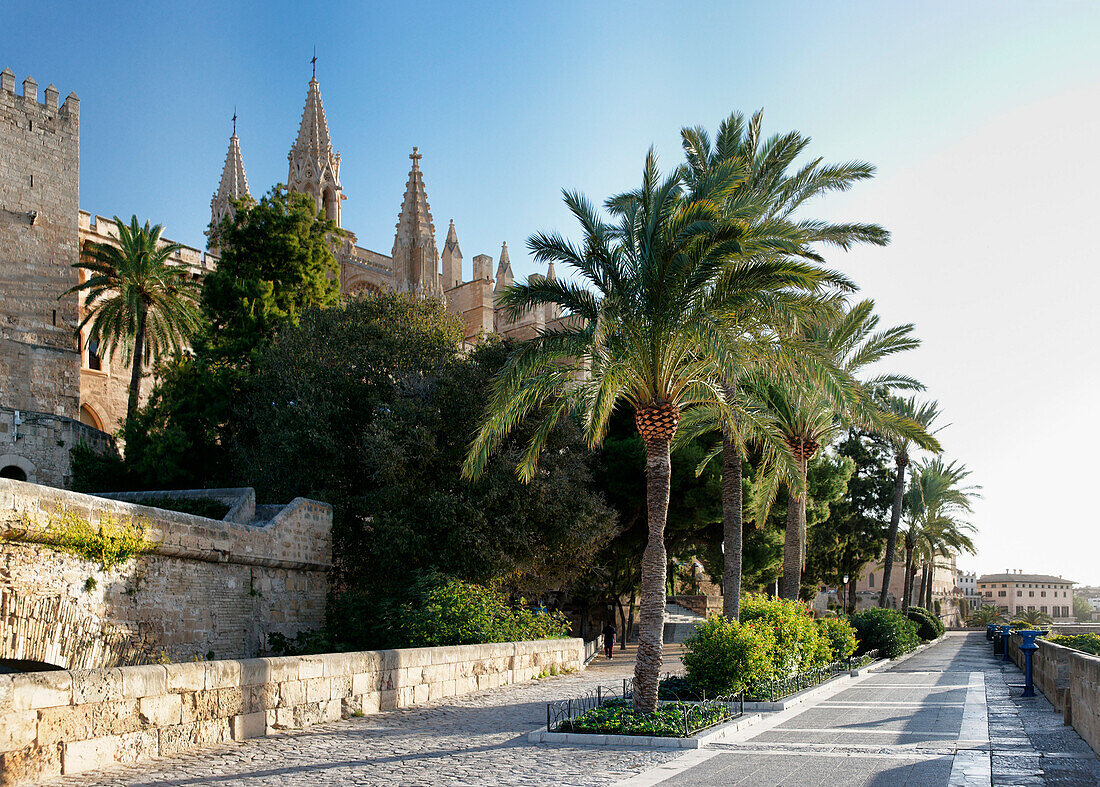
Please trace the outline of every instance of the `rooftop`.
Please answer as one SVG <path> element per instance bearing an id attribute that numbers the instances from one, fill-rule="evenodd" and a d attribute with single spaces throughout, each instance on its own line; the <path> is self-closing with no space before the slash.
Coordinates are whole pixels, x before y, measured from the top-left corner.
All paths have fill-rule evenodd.
<path id="1" fill-rule="evenodd" d="M 1074 581 L 1058 576 L 1036 574 L 1016 573 L 1001 573 L 999 574 L 986 574 L 978 578 L 977 582 L 1013 582 L 1050 583 L 1075 584 Z"/>

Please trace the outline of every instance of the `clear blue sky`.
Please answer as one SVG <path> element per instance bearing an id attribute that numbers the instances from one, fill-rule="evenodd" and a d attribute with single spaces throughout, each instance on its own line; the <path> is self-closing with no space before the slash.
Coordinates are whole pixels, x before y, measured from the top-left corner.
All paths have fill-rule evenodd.
<path id="1" fill-rule="evenodd" d="M 679 160 L 679 127 L 700 123 L 712 129 L 729 111 L 764 109 L 769 132 L 799 129 L 814 138 L 813 153 L 834 160 L 865 158 L 880 167 L 878 180 L 812 209 L 829 217 L 880 221 L 896 234 L 892 247 L 837 256 L 831 262 L 854 275 L 890 322 L 914 321 L 926 344 L 904 361 L 943 403 L 952 426 L 942 434 L 951 456 L 967 462 L 986 491 L 974 521 L 982 529 L 979 571 L 1021 567 L 1100 584 L 1100 538 L 1095 504 L 1081 507 L 1081 492 L 1095 490 L 1089 425 L 1098 379 L 1095 252 L 1086 229 L 1096 224 L 1100 95 L 1100 4 L 1093 2 L 509 3 L 73 3 L 16 1 L 3 4 L 0 64 L 81 97 L 81 207 L 107 216 L 136 214 L 165 224 L 171 238 L 201 246 L 236 107 L 249 184 L 255 194 L 286 178 L 286 154 L 295 137 L 309 78 L 313 47 L 332 138 L 343 155 L 344 222 L 366 247 L 389 253 L 413 144 L 418 145 L 440 244 L 449 218 L 455 220 L 467 267 L 475 253 L 497 254 L 506 239 L 518 277 L 535 270 L 523 254 L 525 238 L 538 229 L 574 230 L 560 204 L 561 187 L 578 188 L 598 199 L 636 184 L 645 150 L 654 143 L 667 166 Z"/>

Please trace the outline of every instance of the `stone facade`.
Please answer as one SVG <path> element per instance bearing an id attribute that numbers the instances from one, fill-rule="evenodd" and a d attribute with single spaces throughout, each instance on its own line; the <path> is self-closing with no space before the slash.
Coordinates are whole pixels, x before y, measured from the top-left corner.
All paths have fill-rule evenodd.
<path id="1" fill-rule="evenodd" d="M 76 295 L 57 299 L 83 275 L 72 267 L 88 244 L 117 242 L 113 221 L 79 210 L 79 100 L 72 93 L 59 108 L 56 88 L 49 86 L 39 104 L 37 83 L 28 76 L 19 95 L 15 93 L 15 75 L 7 68 L 0 76 L 0 161 L 5 175 L 0 182 L 0 407 L 73 419 L 102 432 L 116 432 L 125 414 L 130 373 L 117 354 L 107 358 L 85 337 L 75 333 L 83 308 Z M 462 319 L 467 344 L 493 332 L 523 340 L 559 323 L 563 316 L 552 308 L 525 313 L 513 321 L 496 308 L 497 293 L 514 280 L 505 243 L 493 279 L 493 257 L 475 255 L 471 281 L 463 281 L 463 257 L 452 220 L 440 260 L 419 151 L 415 148 L 390 254 L 365 249 L 342 221 L 341 155 L 333 147 L 318 81 L 311 79 L 297 137 L 288 154 L 288 189 L 312 195 L 320 209 L 346 233 L 336 248 L 341 292 L 349 297 L 366 292 L 395 291 L 445 299 L 450 311 Z M 233 211 L 232 201 L 250 195 L 235 119 L 218 189 L 211 198 L 211 221 L 215 224 Z M 217 252 L 185 247 L 173 259 L 197 278 L 217 267 Z M 26 444 L 17 452 L 21 462 L 36 466 L 57 463 Z M 68 470 L 38 476 L 44 483 L 67 483 Z M 139 397 L 144 402 L 151 386 L 146 379 Z M 545 275 L 555 277 L 552 264 Z"/>
<path id="2" fill-rule="evenodd" d="M 1073 622 L 1073 582 L 1057 576 L 1027 574 L 1020 571 L 1010 571 L 1003 574 L 990 574 L 979 577 L 976 582 L 977 590 L 983 604 L 994 606 L 1007 615 L 1015 615 L 1028 610 L 1038 610 L 1049 615 L 1056 623 Z"/>
<path id="3" fill-rule="evenodd" d="M 67 417 L 38 412 L 19 411 L 0 405 L 0 477 L 9 478 L 67 488 L 72 478 L 71 449 L 77 445 L 86 445 L 102 455 L 116 451 L 114 438 L 108 434 Z"/>
<path id="4" fill-rule="evenodd" d="M 0 659 L 35 661 L 66 668 L 88 668 L 147 662 L 159 657 L 174 659 L 254 656 L 266 650 L 268 633 L 290 635 L 322 625 L 331 559 L 331 506 L 299 497 L 286 506 L 257 506 L 252 489 L 130 493 L 109 499 L 0 478 L 0 631 Z M 107 571 L 80 558 L 43 545 L 57 536 L 49 532 L 49 518 L 61 512 L 76 514 L 94 527 L 131 522 L 142 525 L 153 549 Z M 139 505 L 140 498 L 163 497 L 216 497 L 232 507 L 221 521 Z"/>
<path id="5" fill-rule="evenodd" d="M 123 667 L 114 669 L 43 672 L 0 677 L 0 783 L 19 784 L 205 747 L 233 740 L 261 737 L 280 730 L 301 728 L 355 714 L 370 714 L 524 681 L 550 671 L 583 669 L 585 645 L 580 638 L 492 644 Z"/>

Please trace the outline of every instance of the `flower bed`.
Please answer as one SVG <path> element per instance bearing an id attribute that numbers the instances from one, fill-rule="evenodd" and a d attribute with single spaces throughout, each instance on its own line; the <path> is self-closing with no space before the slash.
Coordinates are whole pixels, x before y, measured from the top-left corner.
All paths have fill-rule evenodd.
<path id="1" fill-rule="evenodd" d="M 1084 633 L 1086 634 L 1064 635 L 1057 635 L 1046 637 L 1050 642 L 1094 655 L 1100 656 L 1100 635 L 1093 633 Z"/>
<path id="2" fill-rule="evenodd" d="M 662 702 L 652 714 L 642 714 L 636 711 L 630 699 L 612 699 L 604 702 L 601 706 L 593 708 L 574 718 L 562 722 L 552 731 L 615 735 L 640 735 L 662 737 L 688 737 L 700 731 L 729 720 L 738 715 L 726 702 Z"/>

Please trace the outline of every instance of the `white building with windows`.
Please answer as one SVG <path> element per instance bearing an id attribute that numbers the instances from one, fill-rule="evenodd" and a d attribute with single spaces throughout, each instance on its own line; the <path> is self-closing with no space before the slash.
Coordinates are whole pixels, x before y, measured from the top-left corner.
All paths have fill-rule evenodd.
<path id="1" fill-rule="evenodd" d="M 1056 622 L 1073 622 L 1073 581 L 1058 576 L 1024 573 L 1020 570 L 1008 570 L 1002 574 L 987 574 L 977 578 L 977 592 L 982 604 L 994 606 L 1003 613 L 1010 616 L 1030 610 L 1037 610 L 1048 615 Z"/>

